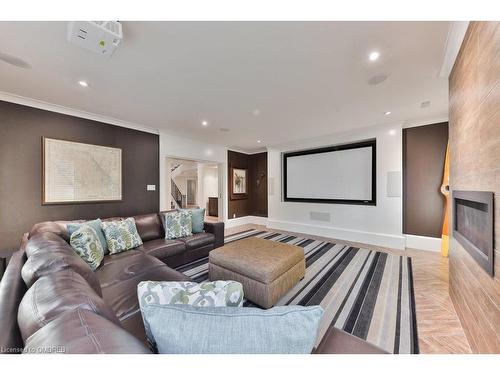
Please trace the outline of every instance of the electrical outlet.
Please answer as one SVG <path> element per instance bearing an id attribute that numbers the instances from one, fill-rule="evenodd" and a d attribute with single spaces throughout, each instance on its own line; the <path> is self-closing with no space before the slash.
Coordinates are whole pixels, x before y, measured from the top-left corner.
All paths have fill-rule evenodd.
<path id="1" fill-rule="evenodd" d="M 147 191 L 155 191 L 156 189 L 156 185 L 147 185 Z"/>

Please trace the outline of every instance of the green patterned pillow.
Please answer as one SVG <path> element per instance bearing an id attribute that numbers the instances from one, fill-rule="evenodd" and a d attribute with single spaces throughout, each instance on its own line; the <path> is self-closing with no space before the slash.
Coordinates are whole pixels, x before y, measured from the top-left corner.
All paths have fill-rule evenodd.
<path id="1" fill-rule="evenodd" d="M 134 218 L 131 217 L 126 219 L 117 221 L 104 221 L 100 224 L 104 233 L 110 254 L 114 254 L 129 250 L 137 247 L 143 244 L 136 227 Z"/>
<path id="2" fill-rule="evenodd" d="M 164 213 L 165 233 L 165 239 L 173 239 L 192 235 L 192 213 L 189 211 L 177 211 L 173 212 L 168 212 Z"/>
<path id="3" fill-rule="evenodd" d="M 94 271 L 96 270 L 102 261 L 104 256 L 104 250 L 95 229 L 87 225 L 82 225 L 72 233 L 70 240 L 70 244 L 74 250 L 90 267 Z"/>
<path id="4" fill-rule="evenodd" d="M 234 281 L 218 281 L 197 283 L 193 282 L 144 281 L 139 283 L 138 288 L 138 297 L 141 305 L 154 303 L 155 304 L 186 304 L 201 307 L 207 306 L 216 307 L 241 307 L 243 302 L 243 288 L 241 283 Z"/>
<path id="5" fill-rule="evenodd" d="M 91 227 L 95 230 L 97 234 L 101 244 L 104 250 L 105 255 L 109 253 L 107 246 L 107 243 L 103 232 L 101 228 L 101 222 L 103 222 L 99 219 L 95 219 L 97 220 L 93 220 L 82 223 L 71 223 L 67 224 L 67 229 L 69 237 L 78 229 L 83 225 L 87 225 Z"/>

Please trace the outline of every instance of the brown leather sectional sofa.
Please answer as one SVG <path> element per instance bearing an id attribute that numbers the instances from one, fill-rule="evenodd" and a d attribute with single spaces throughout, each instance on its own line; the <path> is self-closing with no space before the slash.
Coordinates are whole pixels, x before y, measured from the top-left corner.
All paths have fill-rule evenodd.
<path id="1" fill-rule="evenodd" d="M 205 223 L 205 232 L 177 240 L 165 240 L 159 213 L 145 215 L 135 216 L 137 228 L 144 244 L 136 249 L 114 255 L 107 255 L 95 273 L 72 249 L 68 243 L 67 222 L 47 222 L 36 224 L 31 231 L 24 236 L 20 249 L 12 257 L 0 285 L 0 353 L 151 353 L 145 342 L 145 335 L 137 298 L 136 288 L 140 281 L 147 280 L 182 281 L 191 279 L 172 268 L 207 256 L 211 250 L 224 244 L 224 223 Z M 331 327 L 317 349 L 316 353 L 382 353 L 382 350 L 344 332 Z"/>

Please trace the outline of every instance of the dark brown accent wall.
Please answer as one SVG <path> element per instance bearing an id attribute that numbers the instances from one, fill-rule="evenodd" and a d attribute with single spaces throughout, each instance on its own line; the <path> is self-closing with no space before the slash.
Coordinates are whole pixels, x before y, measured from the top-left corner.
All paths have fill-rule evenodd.
<path id="1" fill-rule="evenodd" d="M 443 177 L 444 163 L 448 138 L 448 123 L 440 123 L 403 129 L 403 229 L 405 234 L 433 237 L 441 237 L 445 200 L 440 191 Z"/>
<path id="2" fill-rule="evenodd" d="M 254 154 L 248 154 L 232 151 L 228 151 L 228 174 L 231 173 L 231 168 L 239 168 L 248 169 L 248 174 L 249 178 L 248 185 L 248 199 L 243 199 L 231 200 L 229 196 L 228 200 L 228 219 L 251 215 L 267 217 L 268 212 L 267 205 L 267 152 Z M 230 180 L 228 177 L 228 191 L 231 192 Z"/>
<path id="3" fill-rule="evenodd" d="M 37 222 L 51 220 L 89 219 L 100 217 L 125 216 L 159 211 L 159 135 L 152 134 L 98 122 L 0 101 L 0 250 L 18 247 L 23 233 L 27 231 Z M 41 206 L 41 151 L 42 137 L 62 138 L 68 140 L 113 147 L 122 148 L 122 162 L 123 184 L 122 189 L 123 201 L 110 203 L 72 204 Z M 156 191 L 146 191 L 146 184 L 156 184 Z"/>
<path id="4" fill-rule="evenodd" d="M 500 253 L 498 249 L 500 242 L 500 60 L 500 22 L 471 22 L 449 79 L 450 99 L 450 182 L 452 190 L 494 191 L 495 269 L 494 278 L 487 274 L 452 236 L 450 243 L 449 265 L 450 295 L 473 351 L 479 353 L 500 353 Z"/>

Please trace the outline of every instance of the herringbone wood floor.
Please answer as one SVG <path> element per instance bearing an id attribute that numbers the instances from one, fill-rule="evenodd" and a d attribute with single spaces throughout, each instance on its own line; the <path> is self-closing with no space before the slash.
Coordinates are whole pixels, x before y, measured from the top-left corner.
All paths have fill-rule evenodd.
<path id="1" fill-rule="evenodd" d="M 427 354 L 471 353 L 470 347 L 450 298 L 448 288 L 448 259 L 441 257 L 439 253 L 412 249 L 404 251 L 377 247 L 327 238 L 288 232 L 288 233 L 315 239 L 349 244 L 355 246 L 359 246 L 380 251 L 404 254 L 412 257 L 417 318 L 420 353 Z M 261 226 L 250 224 L 226 229 L 226 235 L 237 233 L 247 229 L 272 230 Z"/>

